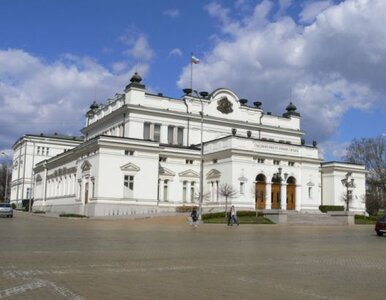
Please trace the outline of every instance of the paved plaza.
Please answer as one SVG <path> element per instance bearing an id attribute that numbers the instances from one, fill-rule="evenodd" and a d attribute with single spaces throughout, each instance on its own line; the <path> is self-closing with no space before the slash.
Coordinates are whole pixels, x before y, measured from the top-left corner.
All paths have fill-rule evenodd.
<path id="1" fill-rule="evenodd" d="M 205 224 L 195 228 L 187 225 L 186 216 L 139 219 L 63 219 L 17 212 L 13 219 L 0 218 L 0 299 L 227 299 L 386 299 L 386 237 L 377 237 L 372 226 L 363 225 L 345 226 L 313 226 L 249 225 L 231 226 Z"/>

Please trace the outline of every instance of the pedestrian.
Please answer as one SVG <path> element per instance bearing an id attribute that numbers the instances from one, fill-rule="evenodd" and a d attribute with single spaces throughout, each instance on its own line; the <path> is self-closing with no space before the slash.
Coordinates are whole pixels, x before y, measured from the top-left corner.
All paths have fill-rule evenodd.
<path id="1" fill-rule="evenodd" d="M 194 206 L 191 213 L 192 225 L 195 225 L 193 226 L 197 227 L 198 215 L 197 208 L 195 207 Z"/>
<path id="2" fill-rule="evenodd" d="M 239 222 L 238 221 L 236 208 L 232 204 L 230 211 L 230 217 L 229 224 L 227 224 L 233 226 L 231 225 L 235 224 L 239 225 Z"/>

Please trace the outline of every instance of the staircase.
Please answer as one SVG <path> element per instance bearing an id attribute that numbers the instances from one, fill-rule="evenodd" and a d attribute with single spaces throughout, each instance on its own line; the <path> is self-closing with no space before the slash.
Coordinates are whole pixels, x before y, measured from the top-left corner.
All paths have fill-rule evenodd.
<path id="1" fill-rule="evenodd" d="M 308 212 L 283 211 L 278 214 L 265 214 L 265 217 L 269 218 L 274 222 L 278 224 L 297 225 L 343 225 L 354 224 L 354 214 L 350 214 L 349 216 L 343 212 L 335 213 Z"/>

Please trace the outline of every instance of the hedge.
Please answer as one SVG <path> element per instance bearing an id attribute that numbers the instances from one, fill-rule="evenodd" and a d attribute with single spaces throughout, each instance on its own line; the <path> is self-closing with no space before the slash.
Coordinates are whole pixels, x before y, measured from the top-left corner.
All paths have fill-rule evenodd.
<path id="1" fill-rule="evenodd" d="M 319 208 L 320 211 L 324 213 L 328 212 L 329 211 L 344 211 L 344 206 L 332 205 L 320 205 Z"/>

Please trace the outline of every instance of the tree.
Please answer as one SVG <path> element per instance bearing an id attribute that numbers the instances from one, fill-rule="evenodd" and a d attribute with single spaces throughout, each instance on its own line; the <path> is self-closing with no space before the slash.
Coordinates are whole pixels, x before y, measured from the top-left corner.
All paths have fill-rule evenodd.
<path id="1" fill-rule="evenodd" d="M 366 180 L 366 185 L 367 189 L 366 196 L 366 210 L 371 214 L 375 212 L 380 208 L 385 208 L 386 186 L 386 135 L 382 135 L 374 138 L 368 138 L 354 139 L 346 149 L 346 154 L 344 159 L 351 163 L 361 164 L 365 165 L 369 173 Z"/>
<path id="2" fill-rule="evenodd" d="M 7 165 L 3 164 L 0 164 L 0 202 L 2 202 L 6 200 L 8 198 L 9 200 L 9 197 L 7 197 L 10 193 L 10 192 L 11 173 Z M 7 187 L 6 189 L 6 185 L 7 183 Z M 4 194 L 7 193 L 7 195 Z M 8 175 L 7 173 L 8 171 Z"/>
<path id="3" fill-rule="evenodd" d="M 234 189 L 232 185 L 225 183 L 219 185 L 219 192 L 221 196 L 225 197 L 226 202 L 225 207 L 225 217 L 227 217 L 227 210 L 228 198 L 233 198 L 237 195 L 237 191 Z"/>

